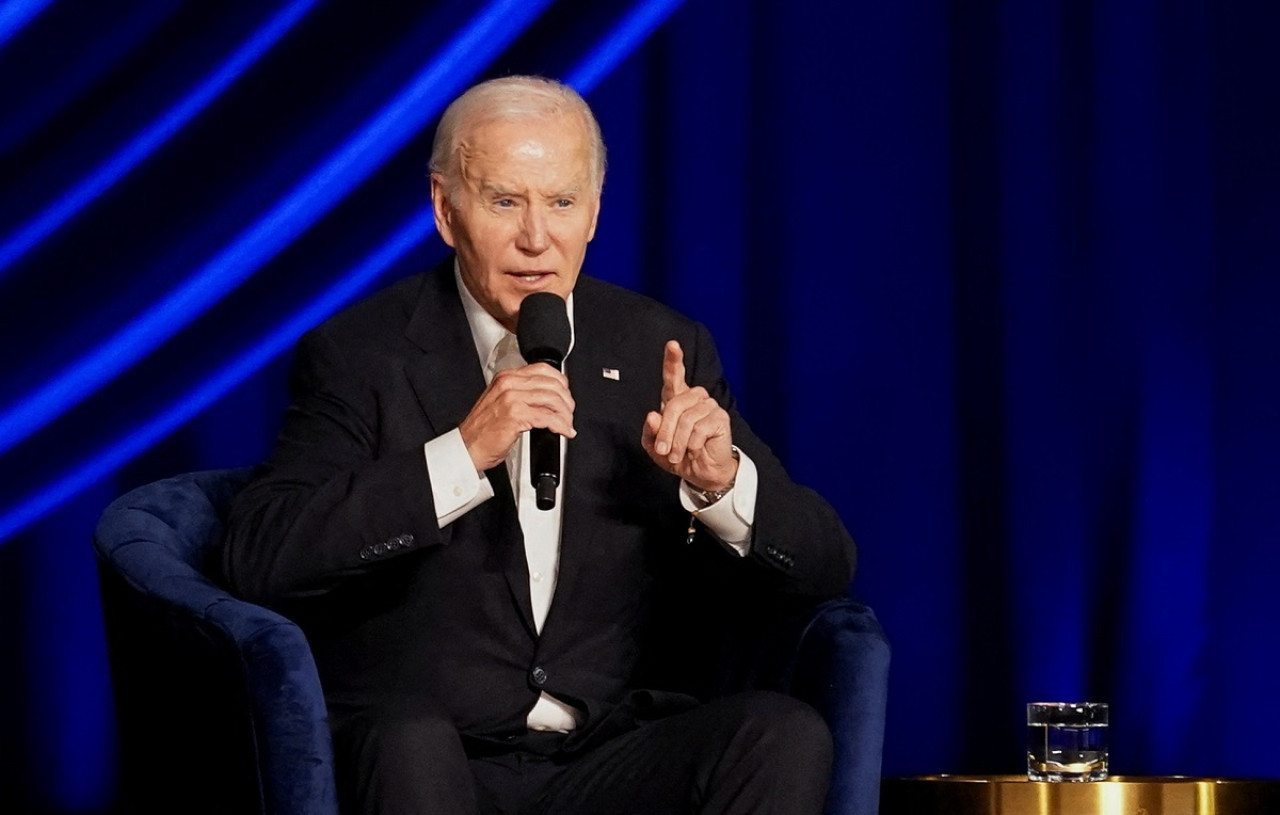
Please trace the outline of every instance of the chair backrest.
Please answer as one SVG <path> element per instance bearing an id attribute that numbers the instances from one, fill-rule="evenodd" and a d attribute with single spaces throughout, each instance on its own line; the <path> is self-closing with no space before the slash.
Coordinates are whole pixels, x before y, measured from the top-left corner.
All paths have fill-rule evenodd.
<path id="1" fill-rule="evenodd" d="M 249 480 L 249 469 L 193 473 L 145 485 L 116 500 L 104 512 L 95 535 L 120 742 L 123 811 L 133 812 L 337 813 L 331 748 L 323 698 L 311 654 L 300 628 L 280 615 L 234 598 L 217 584 L 217 565 L 226 515 L 234 495 Z"/>

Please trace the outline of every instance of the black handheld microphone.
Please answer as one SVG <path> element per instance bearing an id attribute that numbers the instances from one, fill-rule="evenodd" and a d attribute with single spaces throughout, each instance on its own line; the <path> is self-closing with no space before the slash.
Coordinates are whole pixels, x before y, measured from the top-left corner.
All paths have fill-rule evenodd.
<path id="1" fill-rule="evenodd" d="M 536 292 L 525 297 L 521 305 L 517 323 L 517 339 L 521 354 L 528 364 L 545 363 L 559 370 L 569 349 L 572 334 L 568 318 L 565 300 L 550 292 Z M 531 483 L 536 491 L 536 504 L 539 510 L 549 510 L 555 507 L 556 489 L 560 481 L 560 436 L 545 428 L 535 428 L 530 431 L 530 467 Z"/>

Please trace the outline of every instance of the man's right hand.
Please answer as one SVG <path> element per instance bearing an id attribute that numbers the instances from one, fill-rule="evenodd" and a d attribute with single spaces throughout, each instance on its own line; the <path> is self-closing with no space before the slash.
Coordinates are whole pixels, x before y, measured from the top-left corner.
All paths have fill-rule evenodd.
<path id="1" fill-rule="evenodd" d="M 551 366 L 540 363 L 498 372 L 459 427 L 462 438 L 478 472 L 482 472 L 504 461 L 510 448 L 524 431 L 534 428 L 544 428 L 570 439 L 576 435 L 573 425 L 574 401 L 569 390 L 567 378 Z"/>

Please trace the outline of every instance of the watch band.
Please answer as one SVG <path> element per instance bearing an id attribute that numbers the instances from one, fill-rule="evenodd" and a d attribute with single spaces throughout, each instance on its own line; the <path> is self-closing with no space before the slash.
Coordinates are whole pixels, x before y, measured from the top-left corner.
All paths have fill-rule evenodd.
<path id="1" fill-rule="evenodd" d="M 730 485 L 723 489 L 714 491 L 708 491 L 690 485 L 691 491 L 704 503 L 709 506 L 719 501 L 733 489 L 734 484 L 732 481 Z"/>
<path id="2" fill-rule="evenodd" d="M 712 491 L 705 490 L 689 484 L 690 490 L 703 502 L 708 506 L 712 505 L 722 499 L 734 488 L 736 481 L 736 476 L 724 489 Z M 737 448 L 733 446 L 732 453 L 734 460 L 740 460 L 739 452 Z"/>

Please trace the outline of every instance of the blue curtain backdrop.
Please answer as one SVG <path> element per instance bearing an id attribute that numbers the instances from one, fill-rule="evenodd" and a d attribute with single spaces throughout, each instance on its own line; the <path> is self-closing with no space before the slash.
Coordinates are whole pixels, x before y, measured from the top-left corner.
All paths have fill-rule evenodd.
<path id="1" fill-rule="evenodd" d="M 445 252 L 426 220 L 425 158 L 440 102 L 477 78 L 522 71 L 573 78 L 587 89 L 611 149 L 603 217 L 586 271 L 657 296 L 712 326 L 747 416 L 802 480 L 829 496 L 862 546 L 854 592 L 876 607 L 895 646 L 885 773 L 1019 771 L 1022 705 L 1033 699 L 1098 699 L 1112 702 L 1114 768 L 1120 772 L 1280 777 L 1280 639 L 1275 576 L 1280 572 L 1280 73 L 1280 4 L 1199 0 L 975 0 L 831 3 L 766 0 L 445 2 L 1 0 L 0 5 L 0 671 L 0 808 L 12 812 L 110 812 L 114 800 L 113 718 L 90 537 L 98 512 L 121 491 L 177 472 L 254 463 L 267 453 L 284 404 L 285 351 L 298 332 L 342 301 L 433 264 Z"/>

